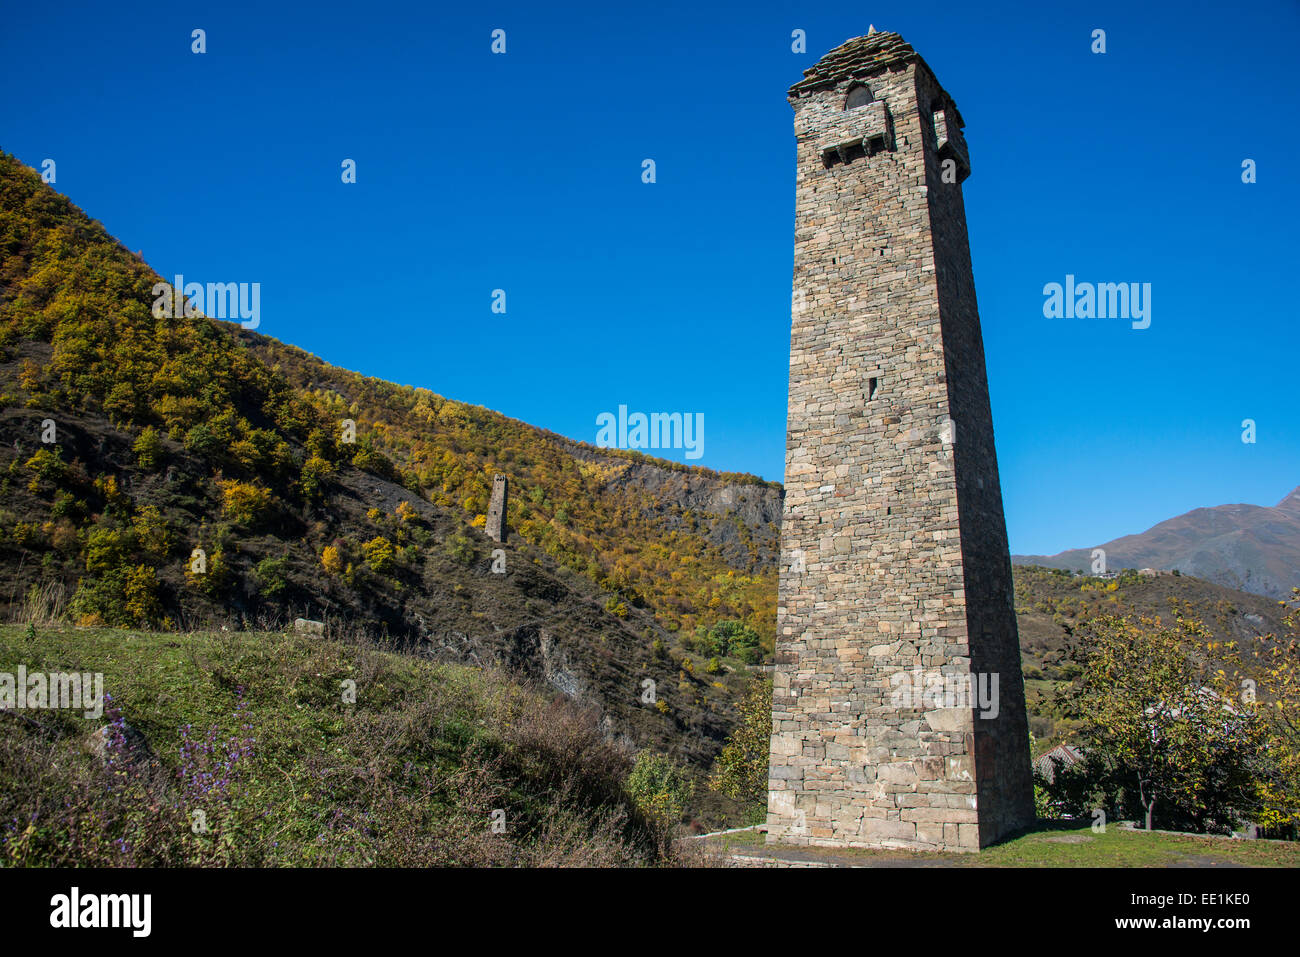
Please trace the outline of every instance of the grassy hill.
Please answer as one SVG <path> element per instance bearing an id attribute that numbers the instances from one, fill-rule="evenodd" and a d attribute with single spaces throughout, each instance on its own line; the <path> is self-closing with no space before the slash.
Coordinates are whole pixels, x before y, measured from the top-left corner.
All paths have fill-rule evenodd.
<path id="1" fill-rule="evenodd" d="M 111 705 L 100 721 L 66 709 L 0 712 L 0 866 L 330 865 L 443 866 L 639 865 L 671 862 L 673 852 L 661 831 L 638 812 L 625 787 L 632 765 L 628 753 L 607 740 L 597 713 L 530 691 L 497 670 L 437 664 L 365 645 L 272 632 L 165 634 L 98 629 L 25 629 L 6 625 L 0 628 L 0 671 L 102 671 Z M 355 702 L 346 701 L 345 682 L 354 682 Z M 494 811 L 505 829 L 493 831 Z"/>

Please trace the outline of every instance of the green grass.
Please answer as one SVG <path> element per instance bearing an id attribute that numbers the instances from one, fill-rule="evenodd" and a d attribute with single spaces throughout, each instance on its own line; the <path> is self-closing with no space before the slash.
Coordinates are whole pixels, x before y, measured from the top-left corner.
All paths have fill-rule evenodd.
<path id="1" fill-rule="evenodd" d="M 584 863 L 652 863 L 663 858 L 663 843 L 630 803 L 623 786 L 631 760 L 607 744 L 593 716 L 521 687 L 492 670 L 442 665 L 365 646 L 281 633 L 153 633 L 92 628 L 37 628 L 0 625 L 0 670 L 103 672 L 105 689 L 127 723 L 146 738 L 151 759 L 103 767 L 86 749 L 87 737 L 111 719 L 86 719 L 79 709 L 0 714 L 0 865 L 231 864 L 254 865 L 406 865 Z M 212 770 L 230 779 L 229 787 L 201 794 L 185 786 L 185 771 Z M 227 762 L 226 742 L 253 739 L 252 753 Z M 182 756 L 182 726 L 200 745 L 198 758 Z M 210 831 L 195 835 L 190 827 L 195 810 L 203 810 Z M 504 809 L 506 833 L 492 832 L 490 815 Z M 356 682 L 356 703 L 344 701 L 344 681 Z"/>
<path id="2" fill-rule="evenodd" d="M 1232 866 L 1300 867 L 1300 843 L 1244 840 L 1132 831 L 1111 823 L 1103 833 L 1092 832 L 1090 823 L 1060 822 L 1040 822 L 1035 829 L 1019 837 L 974 853 L 916 852 L 889 850 L 811 848 L 765 844 L 765 836 L 757 830 L 722 836 L 709 840 L 717 850 L 805 855 L 845 866 L 887 866 L 913 864 L 962 867 L 1125 867 Z"/>

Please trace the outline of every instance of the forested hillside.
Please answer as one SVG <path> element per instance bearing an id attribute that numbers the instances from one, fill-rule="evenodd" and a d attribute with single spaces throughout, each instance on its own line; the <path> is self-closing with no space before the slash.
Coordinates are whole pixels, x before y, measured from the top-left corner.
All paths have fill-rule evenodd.
<path id="1" fill-rule="evenodd" d="M 631 454 L 600 451 L 428 392 L 366 379 L 229 324 L 200 316 L 155 317 L 157 274 L 27 168 L 2 154 L 0 174 L 0 559 L 8 581 L 2 599 L 16 619 L 141 628 L 280 627 L 297 615 L 328 620 L 331 627 L 395 640 L 418 653 L 471 662 L 494 661 L 528 674 L 612 717 L 614 732 L 706 764 L 729 728 L 729 701 L 773 636 L 779 488 L 746 476 L 721 476 Z M 498 471 L 511 478 L 510 539 L 497 563 L 481 526 L 492 475 Z"/>

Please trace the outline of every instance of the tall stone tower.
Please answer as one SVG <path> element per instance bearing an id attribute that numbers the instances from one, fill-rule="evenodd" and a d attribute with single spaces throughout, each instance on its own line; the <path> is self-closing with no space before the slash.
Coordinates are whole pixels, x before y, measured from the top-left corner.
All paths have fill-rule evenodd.
<path id="1" fill-rule="evenodd" d="M 489 538 L 500 543 L 504 543 L 508 535 L 508 527 L 506 522 L 508 499 L 508 480 L 506 476 L 501 474 L 495 474 L 493 482 L 493 486 L 486 519 L 485 531 Z"/>
<path id="2" fill-rule="evenodd" d="M 898 34 L 873 32 L 828 52 L 789 92 L 797 141 L 796 217 L 787 450 L 769 789 L 768 840 L 807 844 L 975 850 L 1033 821 L 1032 780 L 1012 580 L 961 185 L 970 170 L 960 114 L 925 62 Z"/>

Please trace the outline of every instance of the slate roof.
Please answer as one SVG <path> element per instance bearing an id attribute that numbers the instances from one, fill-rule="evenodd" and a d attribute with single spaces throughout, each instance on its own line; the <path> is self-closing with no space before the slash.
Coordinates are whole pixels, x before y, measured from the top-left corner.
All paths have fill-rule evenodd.
<path id="1" fill-rule="evenodd" d="M 919 59 L 914 49 L 898 33 L 878 32 L 849 40 L 827 53 L 815 64 L 804 72 L 804 79 L 794 84 L 788 92 L 792 97 L 823 86 L 828 86 L 850 77 L 877 73 L 891 65 Z"/>
<path id="2" fill-rule="evenodd" d="M 1035 768 L 1049 781 L 1054 781 L 1056 771 L 1058 767 L 1075 765 L 1083 761 L 1083 749 L 1074 747 L 1067 744 L 1061 744 L 1042 755 L 1034 761 Z"/>
<path id="3" fill-rule="evenodd" d="M 923 66 L 933 76 L 933 72 L 912 46 L 897 33 L 881 31 L 851 39 L 830 51 L 804 73 L 804 78 L 790 87 L 788 94 L 791 99 L 808 95 L 816 90 L 834 85 L 848 78 L 875 75 L 890 67 L 915 61 Z M 964 126 L 957 114 L 957 127 Z M 944 96 L 951 100 L 945 91 Z"/>

